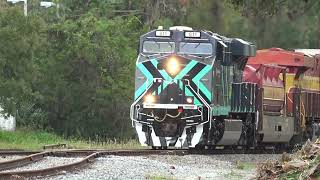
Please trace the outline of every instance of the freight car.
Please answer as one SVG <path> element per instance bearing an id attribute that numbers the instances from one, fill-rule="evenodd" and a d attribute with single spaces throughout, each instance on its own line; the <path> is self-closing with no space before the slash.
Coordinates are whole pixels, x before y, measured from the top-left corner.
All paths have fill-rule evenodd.
<path id="1" fill-rule="evenodd" d="M 255 55 L 256 48 L 252 43 L 236 38 L 229 38 L 207 31 L 197 31 L 188 27 L 178 26 L 165 30 L 161 28 L 148 32 L 140 37 L 139 55 L 136 62 L 135 87 L 134 103 L 131 105 L 130 114 L 133 126 L 136 130 L 140 143 L 145 146 L 151 146 L 155 148 L 180 147 L 200 147 L 214 145 L 251 145 L 253 141 L 251 135 L 254 130 L 252 126 L 256 112 L 255 105 L 255 95 L 258 90 L 255 83 L 241 83 L 242 72 L 249 57 Z M 244 104 L 237 100 L 241 93 L 248 97 Z M 239 110 L 232 113 L 232 102 Z M 234 92 L 237 96 L 232 95 Z"/>

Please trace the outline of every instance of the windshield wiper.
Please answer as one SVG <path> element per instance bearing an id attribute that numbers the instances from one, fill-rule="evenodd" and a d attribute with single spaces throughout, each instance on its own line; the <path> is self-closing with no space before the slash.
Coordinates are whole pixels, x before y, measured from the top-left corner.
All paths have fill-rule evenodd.
<path id="1" fill-rule="evenodd" d="M 172 53 L 174 51 L 173 46 L 174 45 L 167 41 L 166 41 L 166 44 L 167 42 L 170 47 L 170 52 L 162 52 L 161 45 L 161 43 L 165 43 L 165 42 L 162 42 L 160 43 L 156 41 L 154 41 L 157 45 L 158 46 L 158 50 L 160 54 L 163 53 Z"/>
<path id="2" fill-rule="evenodd" d="M 170 42 L 166 42 L 170 45 L 170 46 L 172 50 L 172 44 Z"/>
<path id="3" fill-rule="evenodd" d="M 180 47 L 182 48 L 188 43 L 185 42 L 180 42 L 184 44 Z"/>
<path id="4" fill-rule="evenodd" d="M 159 51 L 160 50 L 160 46 L 161 47 L 159 42 L 155 41 L 154 41 L 158 47 Z"/>

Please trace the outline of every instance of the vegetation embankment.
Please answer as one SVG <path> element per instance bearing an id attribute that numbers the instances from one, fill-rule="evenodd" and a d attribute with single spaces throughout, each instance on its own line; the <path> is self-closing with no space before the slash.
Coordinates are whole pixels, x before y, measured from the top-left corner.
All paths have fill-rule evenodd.
<path id="1" fill-rule="evenodd" d="M 284 153 L 279 161 L 271 162 L 271 161 L 259 164 L 257 169 L 258 169 L 257 179 L 293 179 L 291 180 L 298 179 L 320 179 L 320 144 L 319 140 L 312 142 L 308 140 L 303 146 L 303 147 L 294 153 L 290 154 Z"/>
<path id="2" fill-rule="evenodd" d="M 33 131 L 26 129 L 20 129 L 14 132 L 0 131 L 0 149 L 9 149 L 38 150 L 42 150 L 44 145 L 55 144 L 61 144 L 66 143 L 68 148 L 81 149 L 137 149 L 141 148 L 140 144 L 135 140 L 131 139 L 120 141 L 113 140 L 109 139 L 102 140 L 100 139 L 101 142 L 90 140 L 84 140 L 72 138 L 65 139 L 53 133 L 42 131 Z"/>

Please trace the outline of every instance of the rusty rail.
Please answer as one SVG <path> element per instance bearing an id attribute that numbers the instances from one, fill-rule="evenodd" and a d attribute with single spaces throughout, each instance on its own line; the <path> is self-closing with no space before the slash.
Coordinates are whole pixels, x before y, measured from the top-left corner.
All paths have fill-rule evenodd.
<path id="1" fill-rule="evenodd" d="M 60 144 L 55 144 L 45 145 L 44 144 L 43 149 L 53 149 L 62 148 L 66 148 L 67 146 L 67 144 L 63 143 L 58 143 Z"/>
<path id="2" fill-rule="evenodd" d="M 42 159 L 47 156 L 51 155 L 51 152 L 40 152 L 42 153 L 38 153 L 30 155 L 25 157 L 19 158 L 13 160 L 5 161 L 0 163 L 0 170 L 4 170 L 8 169 L 15 168 L 26 165 L 32 163 L 33 163 Z"/>
<path id="3" fill-rule="evenodd" d="M 37 170 L 16 171 L 6 172 L 0 172 L 0 179 L 9 179 L 26 178 L 40 176 L 44 176 L 56 174 L 60 172 L 61 171 L 71 171 L 84 166 L 94 161 L 96 159 L 95 158 L 99 157 L 100 153 L 101 152 L 96 152 L 86 157 L 79 161 L 72 163 L 64 165 L 53 167 Z"/>
<path id="4" fill-rule="evenodd" d="M 101 154 L 105 156 L 105 155 L 109 155 L 126 156 L 133 156 L 150 155 L 185 155 L 189 154 L 189 151 L 187 150 L 178 149 L 174 150 L 155 150 L 145 149 L 142 149 L 138 150 L 116 150 L 102 151 Z"/>
<path id="5" fill-rule="evenodd" d="M 187 150 L 149 150 L 111 150 L 107 151 L 93 152 L 90 150 L 86 151 L 84 150 L 78 151 L 80 150 L 74 151 L 64 151 L 44 152 L 32 155 L 26 157 L 0 163 L 0 170 L 12 168 L 27 164 L 41 159 L 46 156 L 58 156 L 58 157 L 62 156 L 64 157 L 78 155 L 82 155 L 90 153 L 90 154 L 81 160 L 70 164 L 53 167 L 37 170 L 16 171 L 4 172 L 0 172 L 0 179 L 28 178 L 30 177 L 52 175 L 56 174 L 62 171 L 71 171 L 82 167 L 94 161 L 98 157 L 109 155 L 126 156 L 154 155 L 184 155 L 188 153 Z"/>
<path id="6" fill-rule="evenodd" d="M 34 154 L 44 152 L 42 151 L 26 151 L 20 150 L 16 151 L 12 150 L 7 151 L 3 150 L 1 152 L 0 150 L 0 155 L 3 156 L 9 156 L 16 155 L 21 156 L 25 155 L 26 156 Z"/>

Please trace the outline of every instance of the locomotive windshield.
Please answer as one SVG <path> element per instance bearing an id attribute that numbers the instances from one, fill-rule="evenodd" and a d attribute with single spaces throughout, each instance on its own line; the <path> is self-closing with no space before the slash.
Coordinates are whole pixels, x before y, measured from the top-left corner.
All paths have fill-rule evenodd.
<path id="1" fill-rule="evenodd" d="M 211 43 L 195 43 L 185 42 L 181 42 L 179 46 L 179 52 L 183 54 L 196 54 L 207 55 L 211 55 L 213 52 L 213 47 Z"/>
<path id="2" fill-rule="evenodd" d="M 143 52 L 146 53 L 173 53 L 175 49 L 175 43 L 173 42 L 164 42 L 148 41 L 144 41 L 143 46 Z"/>

